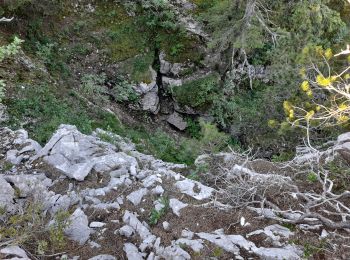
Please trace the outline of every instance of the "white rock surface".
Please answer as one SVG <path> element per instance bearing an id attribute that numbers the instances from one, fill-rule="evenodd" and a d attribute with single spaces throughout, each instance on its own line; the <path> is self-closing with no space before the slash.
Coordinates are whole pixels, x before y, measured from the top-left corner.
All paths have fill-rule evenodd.
<path id="1" fill-rule="evenodd" d="M 1 208 L 5 208 L 8 212 L 13 212 L 15 208 L 14 202 L 15 192 L 11 185 L 4 179 L 3 175 L 0 175 L 0 206 Z"/>
<path id="2" fill-rule="evenodd" d="M 116 148 L 109 144 L 97 140 L 95 137 L 82 134 L 73 126 L 65 125 L 61 125 L 54 135 L 42 150 L 33 159 L 43 157 L 46 162 L 62 172 L 69 177 L 82 182 L 93 169 L 98 172 L 105 173 L 117 168 L 126 168 L 128 171 L 132 165 L 137 165 L 137 161 L 133 157 L 129 156 L 122 152 L 115 152 Z"/>
<path id="3" fill-rule="evenodd" d="M 0 253 L 5 255 L 6 256 L 12 256 L 12 257 L 16 256 L 18 258 L 10 258 L 12 259 L 16 259 L 29 260 L 29 258 L 24 250 L 17 246 L 9 246 L 0 250 Z"/>
<path id="4" fill-rule="evenodd" d="M 176 244 L 179 245 L 185 245 L 189 247 L 195 252 L 199 253 L 204 247 L 203 244 L 203 240 L 200 239 L 194 240 L 183 238 L 179 238 L 181 239 L 176 240 Z"/>
<path id="5" fill-rule="evenodd" d="M 77 242 L 81 245 L 84 245 L 90 237 L 91 231 L 88 225 L 88 219 L 84 212 L 79 208 L 78 207 L 70 217 L 69 220 L 70 224 L 65 230 L 65 234 L 71 239 Z"/>
<path id="6" fill-rule="evenodd" d="M 177 199 L 172 198 L 172 199 L 169 200 L 169 207 L 172 209 L 173 213 L 179 217 L 180 217 L 180 213 L 181 209 L 182 209 L 188 206 L 188 204 L 182 202 Z"/>
<path id="7" fill-rule="evenodd" d="M 175 186 L 180 190 L 180 192 L 188 195 L 198 200 L 202 200 L 207 199 L 211 197 L 213 192 L 214 192 L 214 189 L 210 187 L 204 185 L 199 182 L 188 179 L 187 179 L 180 181 L 176 182 Z M 195 187 L 200 190 L 197 194 L 194 190 Z"/>
<path id="8" fill-rule="evenodd" d="M 119 229 L 119 234 L 126 237 L 131 237 L 135 232 L 135 231 L 132 227 L 128 225 L 125 225 Z"/>
<path id="9" fill-rule="evenodd" d="M 149 191 L 145 188 L 141 188 L 143 189 L 140 189 L 129 194 L 126 198 L 136 206 L 139 205 L 142 199 L 148 192 Z"/>
<path id="10" fill-rule="evenodd" d="M 138 250 L 138 249 L 134 244 L 130 243 L 125 243 L 123 248 L 126 254 L 128 260 L 142 260 L 144 259 L 142 255 Z"/>
<path id="11" fill-rule="evenodd" d="M 91 222 L 89 226 L 91 227 L 89 228 L 101 228 L 105 226 L 106 224 L 107 223 L 99 222 Z"/>
<path id="12" fill-rule="evenodd" d="M 111 255 L 107 255 L 103 254 L 105 255 L 99 255 L 91 258 L 88 260 L 116 260 L 117 258 Z"/>

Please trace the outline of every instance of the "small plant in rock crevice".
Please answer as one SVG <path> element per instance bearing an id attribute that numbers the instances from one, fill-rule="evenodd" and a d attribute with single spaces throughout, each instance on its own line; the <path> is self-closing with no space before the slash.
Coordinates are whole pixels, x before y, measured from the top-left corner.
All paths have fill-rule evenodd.
<path id="1" fill-rule="evenodd" d="M 163 207 L 159 211 L 154 208 L 151 212 L 150 214 L 149 221 L 150 225 L 156 225 L 163 216 L 168 212 L 169 208 L 169 198 L 164 196 L 160 198 L 159 201 L 162 205 Z"/>

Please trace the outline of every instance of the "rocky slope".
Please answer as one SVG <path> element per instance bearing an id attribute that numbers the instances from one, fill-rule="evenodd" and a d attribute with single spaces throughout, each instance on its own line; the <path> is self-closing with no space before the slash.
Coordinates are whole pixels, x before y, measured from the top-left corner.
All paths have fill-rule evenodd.
<path id="1" fill-rule="evenodd" d="M 294 226 L 277 220 L 283 217 L 270 209 L 262 212 L 263 204 L 259 207 L 246 206 L 236 207 L 223 196 L 224 185 L 215 185 L 207 186 L 197 181 L 184 177 L 189 171 L 185 165 L 166 163 L 151 156 L 139 153 L 131 142 L 118 136 L 98 129 L 91 135 L 84 135 L 73 126 L 61 125 L 46 145 L 42 147 L 30 138 L 25 130 L 12 131 L 6 128 L 0 129 L 0 206 L 2 210 L 0 219 L 4 225 L 0 230 L 0 255 L 2 259 L 186 259 L 301 259 L 305 257 L 308 244 L 329 239 L 333 250 L 339 250 L 334 258 L 344 259 L 350 254 L 342 244 L 347 240 L 335 240 L 333 234 L 335 228 L 328 228 L 317 219 L 311 219 L 307 224 L 296 221 Z M 281 183 L 290 182 L 294 167 L 288 168 L 260 160 L 245 163 L 241 161 L 242 157 L 232 154 L 219 154 L 214 156 L 202 156 L 197 159 L 197 166 L 206 162 L 209 166 L 207 176 L 220 173 L 218 165 L 224 166 L 230 164 L 234 169 L 230 173 L 244 173 L 251 177 L 245 180 L 264 180 L 267 184 L 271 178 L 278 179 Z M 59 252 L 49 253 L 40 251 L 40 241 L 48 238 L 42 235 L 58 222 L 57 214 L 67 214 L 67 221 L 64 227 L 64 234 L 71 242 L 64 245 Z M 16 226 L 17 232 L 11 237 L 5 229 L 15 224 L 9 220 L 11 215 L 24 216 L 28 210 L 28 205 L 40 205 L 40 214 L 42 221 L 39 227 L 33 222 L 34 216 Z M 348 152 L 346 134 L 336 147 L 343 152 Z M 305 157 L 310 162 L 310 154 L 299 158 L 299 164 L 305 164 Z M 285 200 L 289 205 L 278 204 L 282 208 L 292 208 L 291 200 Z M 329 247 L 325 251 L 321 250 L 319 256 L 323 260 Z M 282 198 L 283 191 L 278 190 L 275 196 Z M 208 178 L 206 183 L 211 184 L 212 179 Z M 26 234 L 28 227 L 32 235 Z M 244 191 L 253 194 L 253 190 Z"/>

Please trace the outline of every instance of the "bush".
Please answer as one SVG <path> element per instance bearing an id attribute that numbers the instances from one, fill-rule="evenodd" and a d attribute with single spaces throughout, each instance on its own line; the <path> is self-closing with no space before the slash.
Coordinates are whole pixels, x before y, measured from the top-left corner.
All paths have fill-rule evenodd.
<path id="1" fill-rule="evenodd" d="M 81 82 L 81 84 L 80 89 L 82 94 L 88 99 L 93 101 L 94 103 L 99 104 L 103 104 L 107 102 L 108 102 L 107 90 L 105 86 L 104 87 L 106 80 L 106 75 L 104 74 L 97 75 L 93 74 L 86 74 L 82 77 Z"/>
<path id="2" fill-rule="evenodd" d="M 185 83 L 181 86 L 175 87 L 172 90 L 174 96 L 176 100 L 179 104 L 185 106 L 189 106 L 198 109 L 204 109 L 209 108 L 215 98 L 216 94 L 218 90 L 218 79 L 217 75 L 213 74 L 202 78 L 197 79 L 187 83 Z"/>
<path id="3" fill-rule="evenodd" d="M 178 26 L 176 15 L 172 8 L 166 0 L 150 0 L 146 1 L 142 0 L 142 6 L 145 18 L 145 23 L 151 31 L 156 31 L 162 29 L 172 31 L 177 30 Z"/>
<path id="4" fill-rule="evenodd" d="M 31 202 L 15 215 L 5 215 L 3 209 L 0 213 L 4 225 L 0 226 L 0 241 L 12 241 L 12 243 L 20 246 L 30 252 L 40 255 L 56 252 L 61 249 L 66 245 L 67 239 L 64 234 L 64 230 L 69 224 L 69 213 L 65 211 L 58 211 L 53 217 L 54 222 L 48 229 L 44 228 L 47 224 L 47 218 L 45 215 L 41 205 L 37 203 Z"/>
<path id="5" fill-rule="evenodd" d="M 5 59 L 13 55 L 15 55 L 19 52 L 21 43 L 25 42 L 24 41 L 15 36 L 13 42 L 10 44 L 6 46 L 1 46 L 0 49 L 0 63 Z M 5 86 L 6 88 L 5 80 L 0 79 L 0 105 L 2 101 L 2 100 L 5 96 Z"/>

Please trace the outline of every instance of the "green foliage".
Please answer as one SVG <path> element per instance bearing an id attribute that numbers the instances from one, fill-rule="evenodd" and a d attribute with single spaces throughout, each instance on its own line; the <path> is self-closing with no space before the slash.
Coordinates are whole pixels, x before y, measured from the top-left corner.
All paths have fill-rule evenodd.
<path id="1" fill-rule="evenodd" d="M 186 131 L 190 136 L 192 138 L 199 139 L 201 136 L 201 128 L 200 123 L 196 120 L 194 120 L 190 118 L 189 118 L 185 121 L 187 121 L 187 126 Z"/>
<path id="2" fill-rule="evenodd" d="M 117 140 L 113 137 L 114 136 L 106 132 L 100 132 L 99 131 L 98 136 L 102 141 L 107 142 L 112 144 L 116 144 Z"/>
<path id="3" fill-rule="evenodd" d="M 313 182 L 313 183 L 317 182 L 318 178 L 317 174 L 313 173 L 315 172 L 311 172 L 307 175 L 307 179 L 309 182 Z"/>
<path id="4" fill-rule="evenodd" d="M 148 152 L 165 161 L 177 163 L 185 163 L 189 165 L 193 164 L 194 161 L 199 151 L 195 149 L 192 145 L 191 141 L 184 139 L 179 142 L 174 139 L 170 137 L 164 132 L 157 131 L 156 133 L 152 134 L 146 134 L 146 136 L 143 140 L 138 142 L 138 147 L 141 151 Z"/>
<path id="5" fill-rule="evenodd" d="M 317 244 L 313 244 L 308 242 L 305 242 L 303 246 L 304 246 L 304 257 L 309 259 L 309 258 L 317 255 L 325 251 L 326 249 L 326 241 L 325 239 L 321 239 Z"/>
<path id="6" fill-rule="evenodd" d="M 152 74 L 150 68 L 152 67 L 153 59 L 154 61 L 154 56 L 150 54 L 145 54 L 147 55 L 139 55 L 133 58 L 131 61 L 132 62 L 130 70 L 131 72 L 131 80 L 135 82 L 138 82 L 151 83 L 152 79 Z"/>
<path id="7" fill-rule="evenodd" d="M 224 149 L 227 145 L 230 139 L 228 135 L 224 133 L 219 131 L 216 125 L 202 121 L 200 121 L 201 131 L 201 136 L 202 136 L 199 141 L 202 151 L 213 152 L 211 153 L 216 153 Z"/>
<path id="8" fill-rule="evenodd" d="M 206 164 L 199 164 L 201 165 L 196 165 L 195 169 L 192 171 L 191 172 L 187 177 L 189 179 L 191 179 L 196 181 L 200 181 L 203 174 L 205 174 L 208 170 L 208 165 Z"/>
<path id="9" fill-rule="evenodd" d="M 0 16 L 5 15 L 9 14 L 7 13 L 12 13 L 18 9 L 26 5 L 27 4 L 32 2 L 32 0 L 12 0 L 8 1 L 4 1 L 0 4 L 2 4 L 2 6 L 0 6 Z"/>
<path id="10" fill-rule="evenodd" d="M 185 83 L 181 86 L 177 87 L 173 87 L 172 91 L 175 98 L 179 103 L 184 106 L 188 106 L 199 109 L 204 109 L 209 107 L 215 99 L 216 92 L 218 91 L 218 79 L 217 75 L 213 74 L 205 77 L 201 78 Z"/>
<path id="11" fill-rule="evenodd" d="M 80 88 L 81 93 L 87 98 L 97 104 L 103 104 L 109 101 L 108 100 L 108 99 L 106 87 L 104 86 L 106 81 L 106 75 L 104 74 L 97 75 L 91 74 L 87 74 L 82 76 L 81 83 L 82 81 Z"/>
<path id="12" fill-rule="evenodd" d="M 281 225 L 289 229 L 290 231 L 295 232 L 297 230 L 297 226 L 295 224 L 289 223 L 284 223 Z"/>
<path id="13" fill-rule="evenodd" d="M 6 46 L 0 46 L 0 63 L 5 59 L 11 56 L 16 55 L 19 51 L 21 47 L 20 48 L 21 45 L 24 41 L 15 36 L 12 43 Z M 5 80 L 1 79 L 0 80 L 0 105 L 2 101 L 2 100 L 5 96 L 5 86 L 6 88 Z"/>
<path id="14" fill-rule="evenodd" d="M 5 89 L 6 85 L 4 80 L 0 80 L 0 105 L 2 101 L 2 100 L 5 96 Z"/>
<path id="15" fill-rule="evenodd" d="M 171 56 L 177 56 L 182 50 L 183 52 L 184 46 L 182 43 L 178 43 L 173 46 L 171 46 L 170 53 Z"/>
<path id="16" fill-rule="evenodd" d="M 164 205 L 163 206 L 161 210 L 152 209 L 151 213 L 150 214 L 149 221 L 150 225 L 156 225 L 163 216 L 165 216 L 169 209 L 169 200 L 168 198 L 163 196 L 159 200 L 160 204 Z"/>
<path id="17" fill-rule="evenodd" d="M 271 119 L 275 119 L 277 123 L 285 120 L 285 114 L 281 108 L 283 100 L 299 98 L 299 69 L 309 62 L 313 53 L 302 51 L 307 47 L 311 49 L 316 46 L 321 46 L 325 49 L 333 45 L 339 46 L 340 42 L 348 42 L 348 29 L 339 12 L 330 7 L 330 1 L 319 0 L 311 1 L 296 1 L 289 4 L 279 1 L 268 0 L 260 1 L 261 5 L 268 7 L 272 11 L 267 18 L 258 6 L 253 10 L 258 12 L 257 16 L 246 17 L 246 7 L 254 1 L 226 0 L 221 1 L 212 1 L 212 7 L 203 12 L 201 18 L 208 24 L 207 29 L 211 31 L 213 40 L 210 45 L 215 51 L 220 53 L 221 60 L 230 65 L 233 73 L 226 74 L 225 81 L 218 97 L 214 102 L 213 115 L 219 124 L 232 132 L 234 136 L 244 135 L 244 142 L 265 149 L 281 146 L 277 143 L 273 143 L 275 138 L 268 127 L 267 122 Z M 253 81 L 253 90 L 251 90 L 247 75 L 236 73 L 247 62 L 254 66 L 258 65 L 266 68 L 268 72 L 260 78 Z M 272 127 L 285 138 L 286 146 L 294 146 L 294 142 L 300 137 L 302 131 L 290 131 L 286 127 L 280 130 L 276 127 Z M 276 46 L 265 26 L 269 26 L 270 31 L 278 34 Z M 332 6 L 343 6 L 342 1 L 332 1 Z M 264 25 L 259 21 L 258 17 L 266 19 Z M 235 55 L 231 56 L 233 48 Z M 234 64 L 230 64 L 233 57 Z M 259 128 L 259 134 L 255 130 Z M 303 21 L 302 26 L 299 21 Z M 194 2 L 203 2 L 199 0 Z"/>
<path id="18" fill-rule="evenodd" d="M 38 42 L 37 43 L 37 51 L 36 53 L 38 57 L 40 57 L 45 64 L 48 65 L 53 62 L 54 54 L 54 48 L 58 45 L 53 43 L 42 44 Z"/>
<path id="19" fill-rule="evenodd" d="M 11 56 L 16 55 L 19 51 L 21 47 L 20 47 L 21 45 L 24 41 L 20 39 L 16 36 L 15 36 L 12 43 L 6 46 L 4 46 L 0 47 L 0 62 L 1 62 L 5 59 Z"/>
<path id="20" fill-rule="evenodd" d="M 134 102 L 138 100 L 138 96 L 136 92 L 133 87 L 133 85 L 124 78 L 122 77 L 121 77 L 117 79 L 111 91 L 111 95 L 114 97 L 117 102 L 124 102 L 128 101 L 130 102 Z"/>
<path id="21" fill-rule="evenodd" d="M 222 256 L 223 254 L 223 250 L 219 247 L 215 247 L 213 251 L 213 256 L 216 258 L 218 258 Z"/>
<path id="22" fill-rule="evenodd" d="M 2 167 L 4 171 L 8 171 L 12 169 L 14 165 L 12 163 L 5 161 L 2 166 Z"/>
<path id="23" fill-rule="evenodd" d="M 8 215 L 2 214 L 2 220 L 4 225 L 0 226 L 0 242 L 5 241 L 13 241 L 14 244 L 18 244 L 23 248 L 32 251 L 34 249 L 36 254 L 43 255 L 47 253 L 54 252 L 57 250 L 62 249 L 66 244 L 67 239 L 64 235 L 64 231 L 69 224 L 68 219 L 70 215 L 68 212 L 62 211 L 57 212 L 53 217 L 54 223 L 50 226 L 48 230 L 44 228 L 47 224 L 47 219 L 43 212 L 42 206 L 36 203 L 31 203 L 26 205 L 21 212 L 16 213 L 16 215 Z"/>
<path id="24" fill-rule="evenodd" d="M 66 244 L 66 238 L 64 234 L 64 230 L 68 227 L 70 223 L 69 218 L 70 214 L 68 212 L 64 211 L 60 211 L 55 214 L 53 224 L 49 227 L 50 241 L 53 246 L 58 249 L 63 248 Z"/>
<path id="25" fill-rule="evenodd" d="M 69 97 L 56 96 L 51 88 L 47 85 L 43 84 L 44 85 L 32 86 L 27 85 L 23 87 L 19 86 L 17 87 L 22 95 L 16 99 L 6 100 L 6 104 L 10 115 L 10 119 L 9 123 L 13 128 L 20 127 L 22 122 L 27 121 L 26 128 L 31 133 L 33 138 L 42 144 L 46 143 L 58 126 L 63 123 L 75 125 L 84 133 L 89 133 L 92 129 L 91 122 L 87 113 L 87 108 L 81 103 Z"/>
<path id="26" fill-rule="evenodd" d="M 174 11 L 169 4 L 169 2 L 165 0 L 150 0 L 148 1 L 142 1 L 142 6 L 144 14 L 144 21 L 148 28 L 152 31 L 156 31 L 160 29 L 168 30 L 169 31 L 175 31 L 178 27 L 177 19 L 176 15 Z"/>
<path id="27" fill-rule="evenodd" d="M 164 132 L 159 130 L 155 132 L 149 132 L 142 128 L 127 128 L 120 134 L 128 137 L 136 144 L 138 149 L 142 152 L 151 154 L 158 158 L 169 162 L 180 163 L 184 163 L 188 165 L 192 165 L 197 157 L 197 156 L 206 152 L 217 152 L 227 147 L 229 136 L 219 131 L 216 126 L 209 123 L 201 122 L 201 139 L 192 139 L 184 138 L 174 139 Z"/>
<path id="28" fill-rule="evenodd" d="M 325 165 L 325 171 L 326 169 L 329 173 L 329 177 L 332 181 L 334 184 L 334 191 L 343 192 L 347 190 L 350 184 L 350 170 L 347 162 L 340 159 L 341 158 L 336 158 L 336 159 L 330 162 Z"/>
<path id="29" fill-rule="evenodd" d="M 62 54 L 62 50 L 58 45 L 56 42 L 49 42 L 51 41 L 44 43 L 36 42 L 36 53 L 38 57 L 42 59 L 42 60 L 48 68 L 52 73 L 59 73 L 60 76 L 67 77 L 70 73 L 68 68 L 66 62 L 67 57 L 69 56 L 68 53 L 64 52 L 66 54 Z"/>

